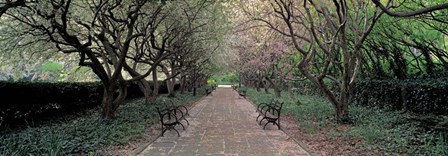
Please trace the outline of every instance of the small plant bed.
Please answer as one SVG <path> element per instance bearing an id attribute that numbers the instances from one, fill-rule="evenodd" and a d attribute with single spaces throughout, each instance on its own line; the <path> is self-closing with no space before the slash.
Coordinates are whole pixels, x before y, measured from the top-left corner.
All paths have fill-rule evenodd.
<path id="1" fill-rule="evenodd" d="M 61 117 L 52 120 L 39 125 L 31 125 L 26 128 L 0 132 L 0 155 L 92 155 L 126 155 L 130 153 L 135 149 L 143 144 L 155 139 L 160 135 L 161 129 L 158 125 L 159 121 L 155 105 L 146 104 L 144 99 L 141 98 L 128 101 L 120 107 L 114 120 L 105 120 L 101 119 L 99 109 L 95 108 L 76 115 Z M 183 105 L 188 107 L 202 96 L 192 96 L 191 91 L 184 94 L 177 93 L 175 97 L 169 98 L 176 105 Z M 163 94 L 156 100 L 162 100 L 168 98 Z"/>
<path id="2" fill-rule="evenodd" d="M 350 106 L 351 117 L 353 124 L 345 125 L 337 124 L 333 117 L 334 113 L 330 105 L 324 97 L 303 95 L 296 95 L 298 101 L 293 101 L 287 93 L 283 92 L 280 98 L 275 97 L 271 89 L 269 95 L 262 91 L 258 92 L 254 89 L 248 89 L 247 96 L 255 103 L 269 102 L 272 99 L 276 98 L 284 103 L 282 110 L 282 130 L 294 139 L 307 144 L 311 151 L 320 151 L 316 154 L 329 155 L 447 155 L 448 150 L 447 141 L 444 137 L 448 133 L 440 131 L 440 129 L 446 129 L 448 124 L 441 122 L 431 128 L 428 126 L 428 122 L 420 121 L 428 118 L 443 121 L 448 121 L 448 117 L 444 116 L 420 115 L 413 114 L 397 111 L 391 111 L 375 108 L 369 108 L 361 106 Z"/>

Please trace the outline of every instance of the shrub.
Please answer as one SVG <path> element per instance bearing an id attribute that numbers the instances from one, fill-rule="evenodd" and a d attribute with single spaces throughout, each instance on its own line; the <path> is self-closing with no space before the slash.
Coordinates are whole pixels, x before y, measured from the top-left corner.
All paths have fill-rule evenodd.
<path id="1" fill-rule="evenodd" d="M 6 82 L 0 81 L 0 95 L 2 95 L 2 102 L 0 105 L 0 128 L 4 125 L 14 126 L 22 123 L 25 121 L 37 121 L 45 118 L 58 116 L 68 114 L 95 107 L 101 104 L 103 89 L 102 84 L 98 82 L 84 83 L 68 83 L 30 82 Z M 143 94 L 136 83 L 131 83 L 128 88 L 127 99 L 142 97 Z M 160 81 L 159 93 L 161 94 L 168 93 L 166 83 Z M 176 90 L 180 87 L 177 83 L 174 88 Z"/>
<path id="2" fill-rule="evenodd" d="M 448 101 L 448 97 L 446 93 L 448 93 L 448 79 L 444 78 L 440 79 L 430 79 L 408 80 L 360 80 L 353 90 L 351 98 L 351 104 L 371 107 L 375 107 L 393 110 L 403 110 L 421 114 L 448 115 L 448 104 L 445 102 Z M 322 96 L 322 93 L 315 85 L 308 81 L 301 81 L 299 82 L 295 82 L 295 92 L 302 95 L 317 95 Z M 327 85 L 335 86 L 328 82 Z M 333 89 L 333 91 L 338 92 L 338 89 Z"/>
<path id="3" fill-rule="evenodd" d="M 448 91 L 448 79 L 431 79 L 429 80 L 408 80 L 404 81 L 394 80 L 366 80 L 359 82 L 353 93 L 352 99 L 352 103 L 364 106 L 370 106 L 390 109 L 393 110 L 404 110 L 422 114 L 426 114 L 430 113 L 438 115 L 448 115 L 448 104 L 445 102 L 448 101 L 448 96 L 445 95 Z"/>
<path id="4" fill-rule="evenodd" d="M 28 119 L 32 120 L 49 116 L 54 116 L 59 114 L 63 114 L 82 109 L 95 107 L 101 103 L 101 95 L 102 91 L 99 83 L 50 83 L 40 82 L 36 83 L 24 82 L 14 83 L 4 82 L 0 82 L 0 95 L 2 95 L 3 102 L 0 106 L 0 117 L 6 124 L 18 122 L 18 121 Z"/>

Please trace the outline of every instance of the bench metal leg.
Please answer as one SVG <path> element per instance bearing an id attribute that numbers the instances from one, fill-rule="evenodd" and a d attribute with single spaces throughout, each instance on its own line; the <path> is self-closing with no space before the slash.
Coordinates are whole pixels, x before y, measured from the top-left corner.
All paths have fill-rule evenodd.
<path id="1" fill-rule="evenodd" d="M 179 138 L 180 136 L 180 134 L 178 130 L 174 129 L 177 133 L 178 135 Z"/>
<path id="2" fill-rule="evenodd" d="M 164 136 L 164 134 L 167 130 L 168 129 L 163 129 L 162 127 L 162 136 Z"/>
<path id="3" fill-rule="evenodd" d="M 180 106 L 183 107 L 185 110 L 185 116 L 190 116 L 189 112 L 187 107 L 183 106 Z"/>
<path id="4" fill-rule="evenodd" d="M 265 117 L 264 117 L 259 121 L 259 125 L 261 125 L 261 124 L 264 119 L 268 119 Z"/>
<path id="5" fill-rule="evenodd" d="M 278 119 L 276 124 L 277 124 L 279 131 L 280 129 L 280 118 Z"/>
<path id="6" fill-rule="evenodd" d="M 162 126 L 162 137 L 163 137 L 165 132 L 168 130 L 172 130 L 177 131 L 175 132 L 179 135 L 177 136 L 180 137 L 180 134 L 177 129 L 174 128 L 174 126 L 166 126 L 164 129 Z"/>
<path id="7" fill-rule="evenodd" d="M 177 123 L 182 126 L 183 130 L 185 130 L 185 126 L 180 122 Z"/>
<path id="8" fill-rule="evenodd" d="M 265 129 L 265 128 L 269 123 L 273 123 L 271 124 L 276 125 L 276 123 L 271 121 L 269 121 L 264 125 L 263 129 Z"/>
<path id="9" fill-rule="evenodd" d="M 182 119 L 186 121 L 187 125 L 190 125 L 188 120 L 184 118 Z"/>
<path id="10" fill-rule="evenodd" d="M 264 125 L 263 130 L 265 130 L 265 127 L 268 126 L 266 125 L 270 123 L 268 122 Z"/>
<path id="11" fill-rule="evenodd" d="M 263 129 L 265 130 L 265 128 L 269 123 L 273 123 L 272 124 L 277 126 L 280 131 L 280 126 L 277 122 L 273 121 L 269 121 L 264 125 Z"/>
<path id="12" fill-rule="evenodd" d="M 272 121 L 273 125 L 277 125 L 277 126 L 280 131 L 280 126 L 277 122 L 273 122 Z"/>

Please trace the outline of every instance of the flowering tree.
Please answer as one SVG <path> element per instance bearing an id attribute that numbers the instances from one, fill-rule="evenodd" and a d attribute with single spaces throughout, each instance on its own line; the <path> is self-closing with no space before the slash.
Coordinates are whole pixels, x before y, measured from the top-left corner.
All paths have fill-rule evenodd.
<path id="1" fill-rule="evenodd" d="M 264 84 L 266 92 L 269 85 L 274 89 L 276 96 L 280 96 L 280 88 L 283 83 L 284 78 L 285 74 L 284 65 L 280 63 L 282 62 L 286 55 L 286 45 L 282 39 L 281 36 L 277 35 L 272 31 L 268 29 L 253 29 L 244 33 L 237 34 L 241 37 L 239 44 L 234 47 L 238 50 L 239 60 L 238 68 L 240 73 L 242 73 L 242 78 L 249 84 L 256 87 L 258 91 L 260 84 Z"/>
<path id="2" fill-rule="evenodd" d="M 318 87 L 331 103 L 335 111 L 336 120 L 343 122 L 349 122 L 349 117 L 348 106 L 351 92 L 356 83 L 361 64 L 361 49 L 377 21 L 385 13 L 394 16 L 406 17 L 418 15 L 447 8 L 448 4 L 442 4 L 429 7 L 414 11 L 404 12 L 395 12 L 390 10 L 393 6 L 393 0 L 386 1 L 385 6 L 377 0 L 367 1 L 357 1 L 335 0 L 331 1 L 313 0 L 273 0 L 266 1 L 264 5 L 270 7 L 269 11 L 258 11 L 258 13 L 251 14 L 253 18 L 264 23 L 268 27 L 289 38 L 291 45 L 300 57 L 298 61 L 298 68 L 301 74 Z M 335 90 L 327 83 L 323 79 L 328 79 L 336 88 Z"/>

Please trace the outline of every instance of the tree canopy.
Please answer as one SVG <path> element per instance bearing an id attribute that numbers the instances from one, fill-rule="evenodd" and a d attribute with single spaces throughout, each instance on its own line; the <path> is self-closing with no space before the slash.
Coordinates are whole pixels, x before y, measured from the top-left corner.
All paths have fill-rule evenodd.
<path id="1" fill-rule="evenodd" d="M 261 86 L 274 88 L 275 94 L 279 97 L 282 90 L 292 90 L 294 81 L 308 80 L 320 89 L 333 106 L 337 118 L 341 121 L 348 121 L 349 116 L 348 107 L 352 91 L 359 79 L 401 79 L 434 78 L 447 75 L 448 64 L 447 51 L 448 3 L 442 0 L 429 1 L 417 0 L 372 0 L 368 1 L 344 0 L 325 1 L 321 0 L 216 1 L 194 0 L 167 1 L 163 0 L 139 0 L 135 1 L 107 0 L 82 1 L 62 0 L 36 1 L 32 0 L 10 0 L 0 2 L 0 34 L 1 52 L 0 78 L 4 80 L 35 80 L 54 81 L 81 80 L 85 73 L 91 75 L 89 80 L 100 80 L 104 86 L 103 109 L 105 118 L 113 118 L 115 111 L 127 95 L 126 87 L 130 83 L 137 82 L 144 93 L 147 101 L 152 101 L 157 95 L 156 88 L 151 89 L 148 80 L 152 80 L 157 88 L 158 79 L 163 79 L 168 86 L 170 95 L 174 96 L 173 88 L 175 83 L 180 83 L 183 89 L 195 88 L 217 73 L 234 72 L 245 84 L 259 88 Z"/>

